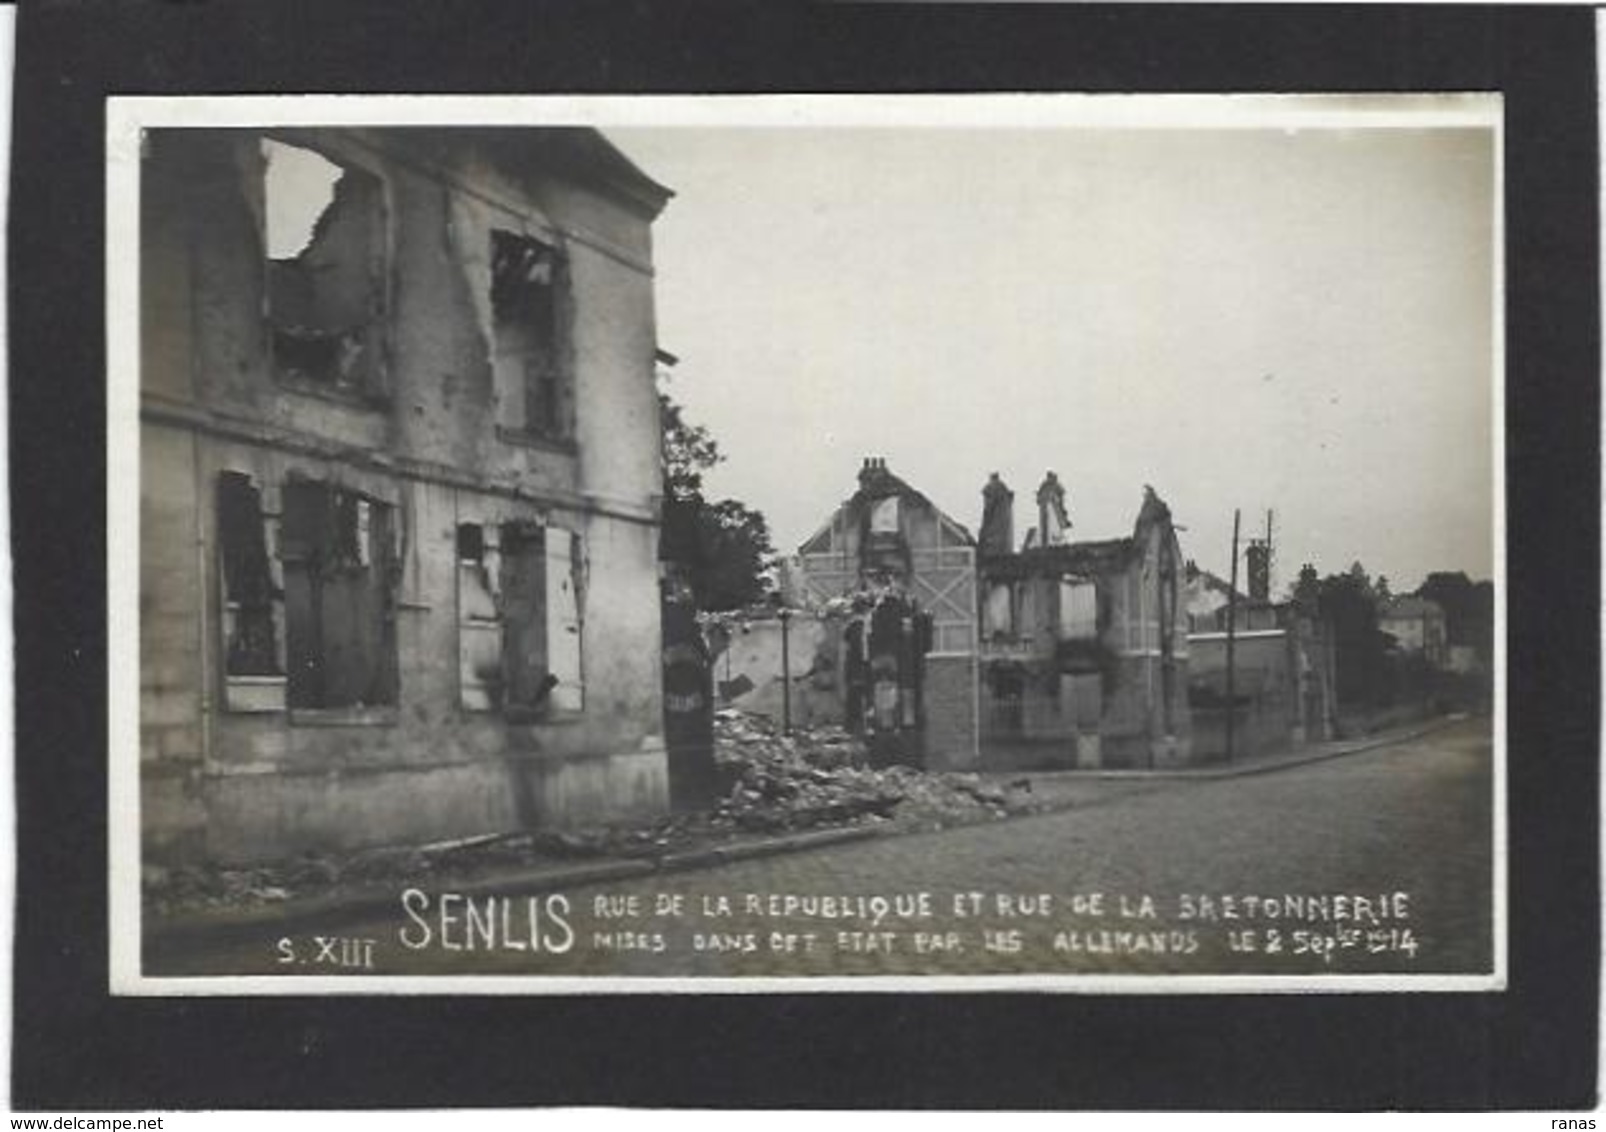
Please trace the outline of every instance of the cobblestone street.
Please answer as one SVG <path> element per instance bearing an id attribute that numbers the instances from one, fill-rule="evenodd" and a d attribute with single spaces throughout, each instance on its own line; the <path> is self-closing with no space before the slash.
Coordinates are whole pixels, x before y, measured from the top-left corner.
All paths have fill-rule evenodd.
<path id="1" fill-rule="evenodd" d="M 506 900 L 443 901 L 439 892 L 415 892 L 413 911 L 362 924 L 327 927 L 347 956 L 370 955 L 372 967 L 333 966 L 309 934 L 187 959 L 193 973 L 719 975 L 1218 973 L 1478 973 L 1491 967 L 1491 749 L 1486 720 L 1470 720 L 1413 741 L 1266 774 L 1208 780 L 1094 783 L 1107 791 L 1066 812 L 934 833 L 880 839 L 702 870 L 561 891 L 568 905 L 550 906 L 551 895 L 510 894 Z M 1286 898 L 1329 896 L 1320 916 Z M 668 893 L 680 897 L 680 916 L 657 915 Z M 885 898 L 881 922 L 859 898 Z M 785 905 L 788 896 L 838 900 Z"/>

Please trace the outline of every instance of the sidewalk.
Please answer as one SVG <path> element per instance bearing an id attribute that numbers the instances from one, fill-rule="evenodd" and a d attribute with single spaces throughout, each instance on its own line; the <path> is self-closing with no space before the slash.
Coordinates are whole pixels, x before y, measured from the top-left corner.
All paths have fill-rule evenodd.
<path id="1" fill-rule="evenodd" d="M 796 852 L 922 830 L 883 819 L 768 837 L 741 837 L 649 855 L 514 867 L 489 868 L 470 878 L 434 874 L 416 879 L 471 896 L 529 894 L 711 867 L 742 860 Z M 1112 782 L 1134 787 L 1189 780 L 1211 780 L 1269 773 L 1403 743 L 1466 721 L 1466 715 L 1454 715 L 1353 740 L 1336 741 L 1220 766 L 1163 770 L 1071 770 L 995 776 L 1000 779 L 1030 779 L 1030 799 L 1001 819 L 1006 820 L 1062 812 L 1128 795 L 1132 791 L 1108 789 Z M 393 912 L 403 885 L 388 883 L 352 887 L 255 906 L 187 910 L 162 917 L 146 915 L 143 925 L 146 952 L 180 953 L 193 947 L 262 938 L 264 932 L 287 935 L 301 928 L 329 931 L 339 924 Z M 961 829 L 974 821 L 947 826 Z"/>
<path id="2" fill-rule="evenodd" d="M 1106 779 L 1191 779 L 1233 777 L 1282 769 L 1413 740 L 1472 718 L 1464 712 L 1444 716 L 1382 731 L 1358 738 L 1308 744 L 1303 747 L 1257 754 L 1226 763 L 1201 766 L 1149 769 L 1094 769 L 1039 772 L 1045 774 Z"/>
<path id="3" fill-rule="evenodd" d="M 1227 763 L 1202 766 L 1153 769 L 1073 769 L 1022 773 L 1031 780 L 1034 796 L 1041 800 L 1038 812 L 1052 812 L 1073 808 L 1096 798 L 1095 783 L 1161 784 L 1192 780 L 1215 780 L 1270 773 L 1407 742 L 1466 721 L 1470 716 L 1458 713 L 1379 732 L 1354 739 L 1336 740 L 1261 754 Z M 987 776 L 1002 779 L 1009 775 Z"/>

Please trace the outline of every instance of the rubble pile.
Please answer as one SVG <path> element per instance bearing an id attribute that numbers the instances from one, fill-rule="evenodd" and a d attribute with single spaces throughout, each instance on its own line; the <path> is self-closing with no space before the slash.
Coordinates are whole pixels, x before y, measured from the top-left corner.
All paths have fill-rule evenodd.
<path id="1" fill-rule="evenodd" d="M 864 766 L 867 754 L 863 744 L 840 728 L 800 728 L 785 736 L 769 718 L 728 709 L 715 714 L 715 758 L 721 782 L 730 784 L 710 814 L 712 825 L 747 831 L 776 831 L 842 824 L 868 817 L 888 818 L 904 795 L 890 788 L 883 775 Z"/>
<path id="2" fill-rule="evenodd" d="M 837 726 L 795 728 L 786 736 L 772 719 L 728 709 L 715 713 L 715 758 L 723 778 L 732 784 L 711 815 L 714 823 L 745 831 L 780 831 L 885 819 L 906 828 L 941 828 L 945 825 L 1004 817 L 1031 809 L 1030 782 L 1022 779 L 1000 788 L 974 774 L 934 773 L 899 765 L 872 768 L 864 741 Z"/>
<path id="3" fill-rule="evenodd" d="M 148 865 L 142 869 L 142 883 L 148 908 L 159 916 L 179 908 L 211 907 L 247 907 L 281 902 L 290 899 L 294 892 L 285 885 L 285 868 L 262 868 L 240 869 L 205 866 L 168 867 Z"/>

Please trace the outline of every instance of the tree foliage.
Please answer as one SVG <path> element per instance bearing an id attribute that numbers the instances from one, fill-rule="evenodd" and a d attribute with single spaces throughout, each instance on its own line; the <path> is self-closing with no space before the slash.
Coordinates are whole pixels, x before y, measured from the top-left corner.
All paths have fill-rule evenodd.
<path id="1" fill-rule="evenodd" d="M 1334 651 L 1336 692 L 1340 704 L 1376 704 L 1387 696 L 1390 638 L 1379 628 L 1379 593 L 1361 563 L 1355 562 L 1347 572 L 1321 577 L 1312 565 L 1303 565 L 1293 589 L 1294 601 L 1330 626 Z"/>
<path id="2" fill-rule="evenodd" d="M 1318 609 L 1331 628 L 1336 656 L 1336 689 L 1340 703 L 1379 703 L 1387 697 L 1388 654 L 1392 640 L 1379 627 L 1379 595 L 1361 564 L 1357 562 L 1344 574 L 1332 575 L 1322 580 Z"/>
<path id="3" fill-rule="evenodd" d="M 736 499 L 706 500 L 703 491 L 703 475 L 724 460 L 717 442 L 705 427 L 688 421 L 681 406 L 660 390 L 659 399 L 663 438 L 663 472 L 665 488 L 664 529 L 665 557 L 678 566 L 691 589 L 698 608 L 707 611 L 727 611 L 754 605 L 766 599 L 772 590 L 770 571 L 774 552 L 765 515 Z"/>
<path id="4" fill-rule="evenodd" d="M 1447 638 L 1450 645 L 1472 646 L 1486 659 L 1492 655 L 1493 629 L 1493 584 L 1488 581 L 1474 582 L 1463 572 L 1431 572 L 1416 592 L 1418 596 L 1436 602 L 1445 612 Z"/>
<path id="5" fill-rule="evenodd" d="M 738 609 L 756 604 L 766 599 L 771 589 L 769 570 L 773 550 L 765 516 L 735 499 L 723 499 L 713 503 L 703 503 L 698 510 L 698 543 L 702 559 L 692 578 L 692 587 L 700 609 L 712 611 Z"/>
<path id="6" fill-rule="evenodd" d="M 683 408 L 661 390 L 658 395 L 663 439 L 663 468 L 666 495 L 677 500 L 700 498 L 703 474 L 724 460 L 717 443 L 705 427 L 692 424 L 686 419 Z"/>
<path id="7" fill-rule="evenodd" d="M 1385 706 L 1441 689 L 1447 679 L 1418 654 L 1401 652 L 1389 634 L 1380 628 L 1380 615 L 1392 596 L 1386 577 L 1371 579 L 1358 561 L 1347 572 L 1322 577 L 1310 564 L 1303 567 L 1291 591 L 1294 602 L 1330 625 L 1335 651 L 1337 692 L 1340 703 L 1349 706 Z M 1414 595 L 1437 603 L 1445 612 L 1446 635 L 1450 644 L 1474 646 L 1486 660 L 1492 647 L 1493 587 L 1489 582 L 1473 582 L 1462 572 L 1432 572 Z"/>

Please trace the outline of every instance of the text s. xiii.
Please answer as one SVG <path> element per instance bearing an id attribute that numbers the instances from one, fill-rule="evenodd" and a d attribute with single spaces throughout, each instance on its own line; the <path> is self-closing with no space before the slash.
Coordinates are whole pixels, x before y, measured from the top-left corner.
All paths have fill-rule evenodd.
<path id="1" fill-rule="evenodd" d="M 276 945 L 276 961 L 282 965 L 294 964 L 364 970 L 371 970 L 374 966 L 374 949 L 377 941 L 372 938 L 336 936 L 314 936 L 299 941 L 290 937 L 279 938 Z"/>

